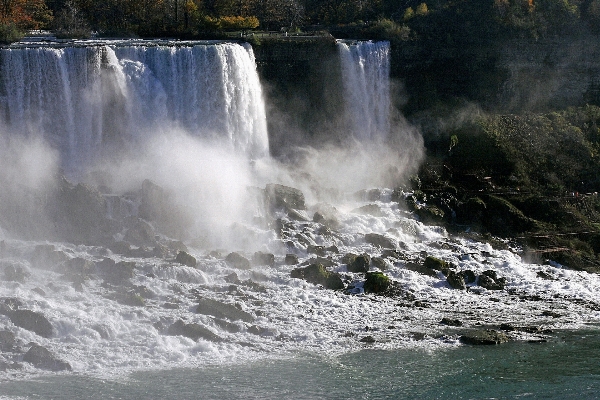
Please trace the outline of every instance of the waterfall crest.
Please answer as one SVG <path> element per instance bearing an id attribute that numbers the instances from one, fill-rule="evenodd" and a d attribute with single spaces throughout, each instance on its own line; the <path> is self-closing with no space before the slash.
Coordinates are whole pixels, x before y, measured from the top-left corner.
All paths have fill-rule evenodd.
<path id="1" fill-rule="evenodd" d="M 98 155 L 106 146 L 123 147 L 143 139 L 150 132 L 157 129 L 182 129 L 194 136 L 215 140 L 248 157 L 257 158 L 268 155 L 268 143 L 265 107 L 251 47 L 234 43 L 198 44 L 179 46 L 122 44 L 114 42 L 104 46 L 9 48 L 0 50 L 0 66 L 3 71 L 0 84 L 0 118 L 9 131 L 27 135 L 40 134 L 60 151 L 63 168 L 72 171 L 81 167 Z"/>
<path id="2" fill-rule="evenodd" d="M 345 106 L 349 132 L 360 142 L 382 140 L 388 136 L 390 129 L 390 112 L 391 108 L 389 75 L 390 71 L 390 64 L 389 55 L 390 43 L 385 41 L 377 42 L 368 41 L 360 42 L 350 42 L 338 41 L 338 47 L 340 54 Z"/>

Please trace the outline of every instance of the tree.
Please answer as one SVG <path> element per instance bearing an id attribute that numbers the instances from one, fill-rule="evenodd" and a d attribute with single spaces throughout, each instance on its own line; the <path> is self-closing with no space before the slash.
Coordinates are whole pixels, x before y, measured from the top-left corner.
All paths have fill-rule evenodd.
<path id="1" fill-rule="evenodd" d="M 46 5 L 44 0 L 0 0 L 0 24 L 5 25 L 13 25 L 22 30 L 39 29 L 46 26 L 52 19 L 52 14 Z"/>

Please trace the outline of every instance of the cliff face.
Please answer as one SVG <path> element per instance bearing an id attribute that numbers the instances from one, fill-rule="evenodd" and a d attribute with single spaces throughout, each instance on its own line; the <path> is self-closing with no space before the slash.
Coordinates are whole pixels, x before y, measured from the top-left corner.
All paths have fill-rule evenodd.
<path id="1" fill-rule="evenodd" d="M 401 95 L 408 100 L 404 104 L 404 113 L 411 114 L 459 99 L 477 104 L 488 111 L 517 113 L 527 111 L 541 111 L 591 103 L 600 104 L 600 37 L 591 35 L 585 37 L 530 40 L 519 39 L 490 41 L 474 40 L 469 43 L 438 43 L 430 41 L 392 41 L 392 77 L 403 83 L 404 91 Z M 258 68 L 263 80 L 268 86 L 267 95 L 278 104 L 291 101 L 282 114 L 306 131 L 321 130 L 336 113 L 340 94 L 339 56 L 333 38 L 320 37 L 311 39 L 297 40 L 284 38 L 264 40 L 254 47 Z"/>

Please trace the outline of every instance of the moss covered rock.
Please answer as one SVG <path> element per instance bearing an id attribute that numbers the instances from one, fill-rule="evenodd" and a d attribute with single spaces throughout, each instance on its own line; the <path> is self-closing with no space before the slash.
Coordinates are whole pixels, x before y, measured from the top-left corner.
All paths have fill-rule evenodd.
<path id="1" fill-rule="evenodd" d="M 390 286 L 391 282 L 389 278 L 385 274 L 381 272 L 367 272 L 366 275 L 366 279 L 364 285 L 364 289 L 365 293 L 381 293 L 386 291 Z"/>
<path id="2" fill-rule="evenodd" d="M 296 278 L 303 279 L 310 283 L 321 285 L 326 288 L 334 290 L 343 289 L 344 285 L 339 274 L 329 271 L 321 264 L 312 264 L 306 267 L 293 269 L 291 273 L 291 278 Z"/>

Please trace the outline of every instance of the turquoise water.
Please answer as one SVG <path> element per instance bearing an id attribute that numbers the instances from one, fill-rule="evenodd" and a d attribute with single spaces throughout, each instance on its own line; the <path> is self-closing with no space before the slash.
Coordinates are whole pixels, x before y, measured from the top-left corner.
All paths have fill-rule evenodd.
<path id="1" fill-rule="evenodd" d="M 105 380 L 80 376 L 59 376 L 40 378 L 34 380 L 4 382 L 0 384 L 0 396 L 40 399 L 167 399 L 373 399 L 477 399 L 496 398 L 591 399 L 600 398 L 600 331 L 595 331 L 558 332 L 545 343 L 527 343 L 517 342 L 496 346 L 464 346 L 426 350 L 420 348 L 391 350 L 366 349 L 359 352 L 332 357 L 323 357 L 312 354 L 299 354 L 288 359 L 260 360 L 251 363 L 164 371 L 140 372 L 119 380 Z"/>

